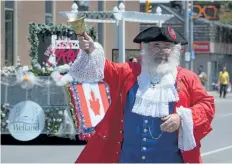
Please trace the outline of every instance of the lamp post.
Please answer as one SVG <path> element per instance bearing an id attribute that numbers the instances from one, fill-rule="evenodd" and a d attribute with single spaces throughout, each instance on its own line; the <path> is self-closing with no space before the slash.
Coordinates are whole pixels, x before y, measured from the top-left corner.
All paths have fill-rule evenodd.
<path id="1" fill-rule="evenodd" d="M 89 17 L 87 15 L 87 19 L 84 19 L 85 22 L 89 22 L 108 23 L 116 23 L 117 25 L 119 42 L 118 40 L 119 46 L 119 62 L 125 62 L 125 22 L 143 23 L 147 24 L 154 23 L 158 24 L 159 27 L 161 27 L 163 23 L 172 17 L 173 17 L 173 15 L 167 14 L 162 14 L 162 11 L 160 7 L 157 8 L 156 13 L 147 13 L 135 11 L 125 11 L 125 6 L 122 2 L 121 4 L 120 2 L 119 7 L 114 7 L 112 12 L 110 12 L 102 13 L 105 14 L 110 14 L 110 17 L 101 19 L 97 18 L 91 18 L 92 13 L 93 14 L 98 14 L 98 13 L 102 14 L 101 12 L 98 12 L 94 11 L 94 13 L 89 11 L 90 12 L 85 13 L 86 15 L 90 14 Z M 71 21 L 69 20 L 78 20 L 79 16 L 83 14 L 83 12 L 78 12 L 78 6 L 75 4 L 73 4 L 72 9 L 71 11 L 66 11 L 58 12 L 64 17 L 68 18 L 69 22 Z M 114 17 L 112 21 L 111 15 L 112 13 Z"/>
<path id="2" fill-rule="evenodd" d="M 119 8 L 115 6 L 113 9 L 113 13 L 115 18 L 117 21 L 118 31 L 119 31 L 118 35 L 120 36 L 118 36 L 119 40 L 118 38 L 119 52 L 119 62 L 125 62 L 125 21 L 123 17 L 123 12 L 125 12 L 125 6 L 122 2 L 119 4 Z"/>
<path id="3" fill-rule="evenodd" d="M 125 22 L 123 17 L 122 15 L 121 19 L 119 22 L 118 29 L 119 27 L 119 45 L 118 43 L 119 47 L 119 62 L 125 62 Z M 122 14 L 125 10 L 125 5 L 121 2 L 119 5 L 119 11 L 121 14 L 121 16 Z"/>
<path id="4" fill-rule="evenodd" d="M 119 5 L 119 9 L 116 7 L 113 8 L 114 17 L 116 18 L 119 31 L 118 36 L 119 34 L 118 38 L 120 39 L 118 39 L 119 51 L 119 62 L 125 62 L 125 54 L 126 56 L 125 51 L 125 21 L 123 15 L 123 14 L 125 11 L 125 5 L 121 2 Z M 157 15 L 161 16 L 162 14 L 162 9 L 159 7 L 157 7 L 156 12 Z M 162 27 L 162 23 L 165 21 L 160 21 L 162 20 L 158 21 L 157 25 L 160 27 Z"/>
<path id="5" fill-rule="evenodd" d="M 158 6 L 156 10 L 157 15 L 162 15 L 162 11 L 161 7 Z M 162 25 L 163 21 L 159 21 L 158 26 L 158 27 L 162 27 Z"/>
<path id="6" fill-rule="evenodd" d="M 189 5 L 188 0 L 185 0 L 185 36 L 188 41 L 189 44 Z M 191 56 L 189 51 L 189 47 L 190 47 L 188 43 L 185 47 L 185 68 L 189 69 L 190 68 L 189 63 L 190 65 Z"/>
<path id="7" fill-rule="evenodd" d="M 194 43 L 194 38 L 193 23 L 193 0 L 190 0 L 191 7 L 190 8 L 190 20 L 189 18 L 190 26 L 190 35 L 189 44 L 191 56 L 190 69 L 192 71 L 194 70 L 194 66 L 195 54 L 193 45 Z"/>

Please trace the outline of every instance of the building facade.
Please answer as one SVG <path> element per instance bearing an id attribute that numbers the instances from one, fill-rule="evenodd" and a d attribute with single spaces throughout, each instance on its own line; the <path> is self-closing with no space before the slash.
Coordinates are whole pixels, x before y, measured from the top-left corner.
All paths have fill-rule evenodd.
<path id="1" fill-rule="evenodd" d="M 58 11 L 67 11 L 71 10 L 73 2 L 77 3 L 80 11 L 101 11 L 112 11 L 113 7 L 118 6 L 119 1 L 50 1 L 47 0 L 43 1 L 1 1 L 1 66 L 8 65 L 13 65 L 17 63 L 17 55 L 20 59 L 22 65 L 30 65 L 31 61 L 29 54 L 30 46 L 28 41 L 29 33 L 29 23 L 33 22 L 38 23 L 47 23 L 52 22 L 55 24 L 67 23 L 67 20 L 63 17 L 59 15 Z M 116 24 L 103 24 L 89 23 L 99 32 L 98 36 L 99 40 L 102 44 L 105 50 L 105 56 L 111 60 L 112 60 L 112 50 L 118 48 L 118 33 Z M 126 23 L 126 32 L 125 30 L 126 38 L 126 49 L 139 49 L 139 45 L 133 43 L 133 39 L 139 31 L 139 24 L 135 23 Z M 139 1 L 125 1 L 124 3 L 127 10 L 135 11 L 139 11 Z"/>
<path id="2" fill-rule="evenodd" d="M 192 70 L 196 73 L 198 73 L 199 66 L 203 66 L 203 71 L 208 75 L 206 87 L 208 91 L 213 89 L 213 83 L 217 83 L 219 71 L 221 71 L 224 66 L 226 66 L 229 73 L 232 74 L 232 26 L 230 26 L 220 23 L 219 13 L 220 11 L 220 2 L 206 2 L 194 1 L 193 8 L 194 12 L 193 21 L 193 47 L 192 66 Z M 163 24 L 163 26 L 172 26 L 181 33 L 185 36 L 185 14 L 184 1 L 173 1 L 169 3 L 152 3 L 153 8 L 152 12 L 155 12 L 156 7 L 159 6 L 162 8 L 163 13 L 172 14 L 175 16 Z M 181 65 L 185 67 L 185 59 L 184 54 L 182 56 Z M 141 11 L 144 11 L 145 5 L 141 3 Z M 141 29 L 143 29 L 148 25 L 141 25 Z M 183 52 L 185 52 L 185 47 L 182 47 Z M 232 82 L 232 78 L 230 75 L 231 80 Z"/>
<path id="3" fill-rule="evenodd" d="M 198 69 L 202 64 L 203 70 L 207 75 L 208 77 L 206 86 L 208 90 L 213 90 L 213 83 L 217 83 L 218 79 L 218 75 L 224 66 L 226 66 L 229 73 L 232 74 L 232 25 L 227 25 L 220 23 L 220 19 L 218 15 L 220 14 L 220 2 L 194 2 L 193 8 L 195 13 L 193 25 L 194 33 L 194 45 L 193 45 L 195 53 L 193 63 L 194 72 L 198 73 Z M 230 75 L 231 81 L 232 79 Z"/>
<path id="4" fill-rule="evenodd" d="M 47 23 L 52 22 L 56 24 L 67 23 L 66 19 L 58 14 L 59 11 L 66 11 L 71 10 L 71 7 L 74 2 L 78 3 L 79 10 L 86 11 L 111 11 L 114 7 L 119 5 L 120 1 L 119 0 L 111 1 L 46 1 L 1 1 L 1 65 L 13 65 L 17 63 L 17 56 L 20 56 L 21 64 L 26 65 L 30 65 L 31 60 L 29 55 L 30 47 L 28 40 L 29 33 L 28 24 L 32 22 L 39 23 Z M 194 21 L 194 50 L 193 71 L 197 73 L 200 65 L 204 65 L 203 69 L 208 75 L 207 89 L 212 90 L 212 83 L 217 81 L 218 73 L 222 68 L 223 66 L 227 66 L 228 71 L 232 74 L 232 29 L 219 24 L 215 25 L 215 22 L 220 22 L 216 12 L 218 12 L 220 7 L 217 3 L 212 2 L 201 4 L 198 2 L 194 2 L 196 15 Z M 118 55 L 118 29 L 116 24 L 108 23 L 91 23 L 90 25 L 94 26 L 98 33 L 99 42 L 103 45 L 106 57 L 111 60 L 117 61 Z M 157 5 L 162 7 L 162 13 L 172 14 L 175 16 L 163 24 L 164 26 L 171 25 L 175 27 L 180 32 L 184 32 L 184 7 L 183 3 L 178 3 L 174 1 L 176 3 L 152 3 L 152 13 L 156 12 Z M 147 27 L 147 25 L 137 23 L 125 22 L 126 54 L 126 58 L 128 58 L 134 54 L 139 55 L 140 45 L 133 43 L 133 39 L 139 32 L 141 30 Z M 145 4 L 138 1 L 123 1 L 127 11 L 145 11 Z M 197 9 L 205 7 L 212 8 L 214 10 L 208 10 L 200 14 Z M 199 17 L 209 21 L 198 21 Z M 185 61 L 183 55 L 181 65 L 184 65 Z"/>

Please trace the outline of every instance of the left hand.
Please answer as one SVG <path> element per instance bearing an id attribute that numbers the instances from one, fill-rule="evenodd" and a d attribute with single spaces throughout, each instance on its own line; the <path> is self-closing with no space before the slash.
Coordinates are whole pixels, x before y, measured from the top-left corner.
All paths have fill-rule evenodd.
<path id="1" fill-rule="evenodd" d="M 166 132 L 173 132 L 179 129 L 179 128 L 181 124 L 181 119 L 179 115 L 177 114 L 173 114 L 169 115 L 163 118 L 160 119 L 165 122 L 162 125 L 161 123 L 160 129 L 161 127 L 161 131 Z"/>

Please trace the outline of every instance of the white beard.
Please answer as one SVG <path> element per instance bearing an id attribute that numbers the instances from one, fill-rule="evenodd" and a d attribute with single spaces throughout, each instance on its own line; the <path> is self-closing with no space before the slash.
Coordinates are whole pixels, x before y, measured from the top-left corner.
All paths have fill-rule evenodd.
<path id="1" fill-rule="evenodd" d="M 175 46 L 169 57 L 167 62 L 157 62 L 154 60 L 154 56 L 148 56 L 148 49 L 146 44 L 144 44 L 143 47 L 144 47 L 141 54 L 142 56 L 142 67 L 143 71 L 148 72 L 150 75 L 163 76 L 168 73 L 172 72 L 179 64 L 181 52 L 180 54 L 180 45 Z"/>
<path id="2" fill-rule="evenodd" d="M 142 71 L 138 79 L 138 83 L 139 87 L 136 95 L 136 99 L 133 107 L 131 112 L 144 116 L 159 117 L 163 117 L 169 115 L 169 102 L 177 102 L 179 99 L 178 93 L 175 87 L 175 83 L 177 74 L 177 68 L 175 68 L 179 65 L 180 51 L 180 47 L 176 46 L 172 51 L 169 58 L 166 62 L 159 62 L 156 60 L 154 55 L 148 55 L 148 50 L 146 44 L 143 49 L 142 64 Z M 156 83 L 155 86 L 151 83 Z"/>

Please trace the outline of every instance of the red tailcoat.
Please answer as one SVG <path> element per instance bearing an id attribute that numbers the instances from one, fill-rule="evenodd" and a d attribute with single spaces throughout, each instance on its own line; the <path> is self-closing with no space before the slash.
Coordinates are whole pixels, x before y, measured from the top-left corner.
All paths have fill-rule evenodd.
<path id="1" fill-rule="evenodd" d="M 104 74 L 104 81 L 109 84 L 112 102 L 103 120 L 99 123 L 95 129 L 95 133 L 89 141 L 75 163 L 115 163 L 119 162 L 120 152 L 121 148 L 121 144 L 123 140 L 123 111 L 125 104 L 127 93 L 137 80 L 137 76 L 141 73 L 141 67 L 139 63 L 129 63 L 115 64 L 106 59 Z M 185 163 L 202 163 L 200 152 L 201 143 L 200 143 L 201 139 L 207 135 L 212 129 L 210 124 L 214 116 L 215 110 L 214 98 L 208 95 L 206 91 L 202 86 L 201 82 L 196 74 L 184 68 L 178 67 L 178 72 L 176 82 L 180 100 L 175 104 L 175 107 L 179 107 L 182 106 L 186 108 L 190 108 L 192 111 L 192 117 L 194 125 L 194 135 L 196 142 L 197 146 L 193 150 L 181 152 Z"/>

